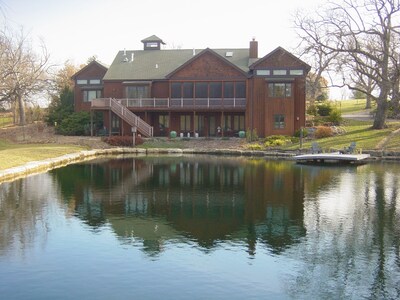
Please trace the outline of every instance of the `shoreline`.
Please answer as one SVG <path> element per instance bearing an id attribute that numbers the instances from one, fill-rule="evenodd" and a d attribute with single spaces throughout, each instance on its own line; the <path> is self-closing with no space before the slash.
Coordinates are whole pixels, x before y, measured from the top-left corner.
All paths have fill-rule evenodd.
<path id="1" fill-rule="evenodd" d="M 275 150 L 271 151 L 251 150 L 227 149 L 217 149 L 213 150 L 205 149 L 191 149 L 169 148 L 151 148 L 147 149 L 141 148 L 109 148 L 105 149 L 100 149 L 86 150 L 40 161 L 33 161 L 23 165 L 3 170 L 0 170 L 0 183 L 13 181 L 20 178 L 49 171 L 53 169 L 84 161 L 88 161 L 99 157 L 106 156 L 129 154 L 147 155 L 152 154 L 178 154 L 182 155 L 201 154 L 210 155 L 233 156 L 258 157 L 259 158 L 274 159 L 293 160 L 294 155 L 309 153 L 309 150 Z M 400 162 L 400 152 L 395 151 L 373 150 L 363 151 L 363 153 L 372 155 L 366 162 L 383 161 L 393 161 Z"/>

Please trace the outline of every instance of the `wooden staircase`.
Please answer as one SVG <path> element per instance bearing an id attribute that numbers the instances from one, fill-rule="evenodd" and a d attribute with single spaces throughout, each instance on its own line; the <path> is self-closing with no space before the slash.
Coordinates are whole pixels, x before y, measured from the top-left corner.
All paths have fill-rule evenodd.
<path id="1" fill-rule="evenodd" d="M 118 116 L 125 121 L 131 126 L 136 128 L 138 132 L 140 132 L 143 136 L 148 137 L 153 137 L 153 127 L 144 121 L 139 117 L 132 112 L 126 107 L 122 105 L 114 99 L 110 98 L 103 98 L 99 99 L 94 99 L 90 102 L 93 109 L 109 109 Z"/>

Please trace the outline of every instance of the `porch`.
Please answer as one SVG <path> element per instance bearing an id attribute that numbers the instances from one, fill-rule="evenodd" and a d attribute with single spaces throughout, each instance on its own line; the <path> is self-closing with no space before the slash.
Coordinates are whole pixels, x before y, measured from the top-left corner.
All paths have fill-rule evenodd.
<path id="1" fill-rule="evenodd" d="M 125 98 L 123 99 L 112 99 L 120 104 L 130 109 L 140 109 L 142 108 L 148 110 L 178 110 L 182 109 L 189 110 L 214 110 L 219 109 L 245 110 L 246 106 L 246 98 L 143 98 L 137 99 Z M 92 99 L 92 109 L 110 107 L 111 98 L 101 98 L 97 99 Z"/>

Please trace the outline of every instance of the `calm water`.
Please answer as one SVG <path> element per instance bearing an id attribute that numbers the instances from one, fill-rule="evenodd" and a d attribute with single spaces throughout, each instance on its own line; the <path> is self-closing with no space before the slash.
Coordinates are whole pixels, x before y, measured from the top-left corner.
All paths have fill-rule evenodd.
<path id="1" fill-rule="evenodd" d="M 289 162 L 205 156 L 187 157 L 164 156 L 98 160 L 70 166 L 10 183 L 0 183 L 0 299 L 393 299 L 400 298 L 400 165 L 379 163 L 356 167 L 328 167 L 302 166 Z"/>

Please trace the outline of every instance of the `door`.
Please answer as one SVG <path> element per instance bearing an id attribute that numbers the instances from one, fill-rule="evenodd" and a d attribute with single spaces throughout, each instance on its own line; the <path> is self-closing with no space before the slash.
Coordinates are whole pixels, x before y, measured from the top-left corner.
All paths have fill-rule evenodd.
<path id="1" fill-rule="evenodd" d="M 216 134 L 216 120 L 215 116 L 209 116 L 208 119 L 209 136 L 215 136 Z"/>

